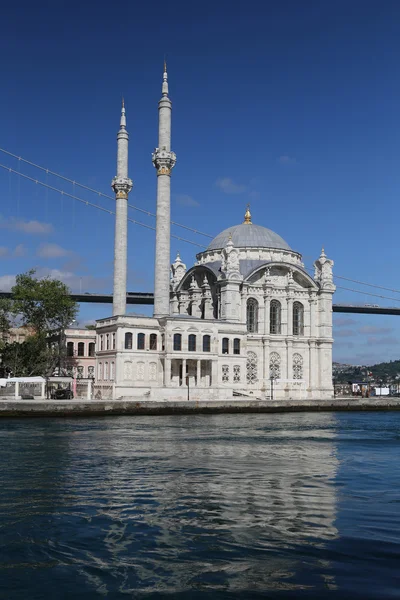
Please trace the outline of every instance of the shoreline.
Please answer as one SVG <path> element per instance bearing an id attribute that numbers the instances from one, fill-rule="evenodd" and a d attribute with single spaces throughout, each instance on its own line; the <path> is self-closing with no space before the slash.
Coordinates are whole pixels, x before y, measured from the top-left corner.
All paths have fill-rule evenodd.
<path id="1" fill-rule="evenodd" d="M 25 400 L 0 400 L 0 418 L 43 417 L 79 417 L 137 415 L 135 416 L 164 415 L 262 413 L 313 412 L 329 412 L 342 411 L 346 412 L 361 411 L 395 411 L 400 410 L 400 398 L 368 399 L 339 398 L 326 400 L 294 400 L 266 401 L 252 400 L 196 401 L 157 401 L 139 400 L 134 398 L 121 400 Z"/>

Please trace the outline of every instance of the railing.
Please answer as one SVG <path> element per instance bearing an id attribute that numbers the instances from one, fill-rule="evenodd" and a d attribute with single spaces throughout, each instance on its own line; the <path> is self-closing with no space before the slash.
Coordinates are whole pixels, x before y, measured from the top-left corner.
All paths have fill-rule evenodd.
<path id="1" fill-rule="evenodd" d="M 92 399 L 95 400 L 114 399 L 114 387 L 115 387 L 113 382 L 109 383 L 95 383 L 93 393 Z"/>

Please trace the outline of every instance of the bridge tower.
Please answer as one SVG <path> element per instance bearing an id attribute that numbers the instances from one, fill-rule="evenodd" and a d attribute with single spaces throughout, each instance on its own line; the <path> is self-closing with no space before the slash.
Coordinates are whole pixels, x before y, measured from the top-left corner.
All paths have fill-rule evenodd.
<path id="1" fill-rule="evenodd" d="M 132 190 L 133 184 L 132 180 L 128 178 L 128 145 L 129 137 L 126 127 L 126 119 L 124 101 L 122 101 L 122 106 L 120 124 L 120 128 L 117 135 L 117 174 L 113 179 L 111 185 L 115 193 L 116 197 L 115 239 L 114 246 L 114 273 L 113 296 L 113 315 L 124 315 L 126 311 L 127 275 L 127 247 L 128 203 L 128 194 Z"/>
<path id="2" fill-rule="evenodd" d="M 166 64 L 164 61 L 164 68 L 162 88 L 162 96 L 158 104 L 159 116 L 159 135 L 158 146 L 151 157 L 157 172 L 157 195 L 156 228 L 155 274 L 154 317 L 161 317 L 170 315 L 170 220 L 171 172 L 176 162 L 176 155 L 171 150 L 171 118 L 172 104 L 168 94 L 168 82 Z"/>

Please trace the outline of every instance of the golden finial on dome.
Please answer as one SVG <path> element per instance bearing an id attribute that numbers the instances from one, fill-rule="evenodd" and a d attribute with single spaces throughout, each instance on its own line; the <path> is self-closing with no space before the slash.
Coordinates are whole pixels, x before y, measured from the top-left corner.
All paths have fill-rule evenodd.
<path id="1" fill-rule="evenodd" d="M 251 217 L 250 208 L 250 204 L 247 204 L 246 210 L 244 218 L 245 218 L 244 223 L 245 224 L 252 224 Z"/>

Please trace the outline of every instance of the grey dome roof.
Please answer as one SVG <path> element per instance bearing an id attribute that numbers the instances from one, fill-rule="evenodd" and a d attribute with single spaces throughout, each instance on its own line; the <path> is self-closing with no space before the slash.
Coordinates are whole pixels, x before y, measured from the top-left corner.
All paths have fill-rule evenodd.
<path id="1" fill-rule="evenodd" d="M 249 223 L 243 223 L 226 229 L 217 235 L 208 246 L 207 250 L 221 249 L 225 247 L 231 234 L 232 240 L 234 246 L 239 248 L 248 247 L 254 247 L 292 250 L 286 241 L 276 233 L 269 229 L 262 226 Z"/>

